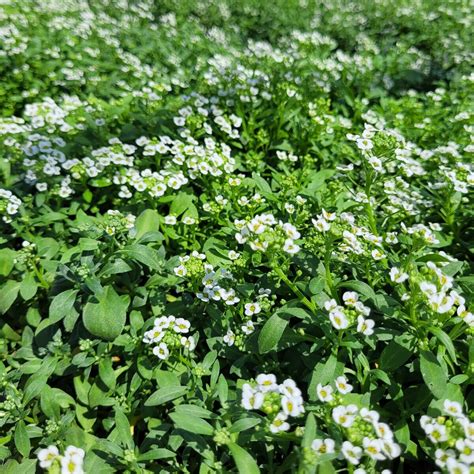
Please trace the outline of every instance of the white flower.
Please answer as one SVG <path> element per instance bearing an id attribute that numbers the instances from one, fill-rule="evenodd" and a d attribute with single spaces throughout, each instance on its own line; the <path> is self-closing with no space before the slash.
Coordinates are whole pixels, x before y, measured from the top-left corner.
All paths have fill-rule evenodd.
<path id="1" fill-rule="evenodd" d="M 438 424 L 439 423 L 433 423 L 428 425 L 424 428 L 425 432 L 428 436 L 431 442 L 435 443 L 442 442 L 447 440 L 446 426 Z"/>
<path id="2" fill-rule="evenodd" d="M 446 463 L 446 467 L 448 471 L 449 474 L 469 474 L 470 472 L 470 467 L 460 462 L 453 458 L 449 458 Z"/>
<path id="3" fill-rule="evenodd" d="M 190 322 L 187 320 L 183 318 L 177 318 L 174 322 L 173 330 L 177 333 L 188 333 L 189 331 L 190 326 Z"/>
<path id="4" fill-rule="evenodd" d="M 383 460 L 387 458 L 383 453 L 383 442 L 378 439 L 371 439 L 365 436 L 363 440 L 363 445 L 365 453 L 370 457 L 375 460 Z"/>
<path id="5" fill-rule="evenodd" d="M 261 308 L 258 302 L 253 302 L 255 303 L 249 303 L 245 304 L 245 315 L 250 316 L 260 313 L 261 309 Z"/>
<path id="6" fill-rule="evenodd" d="M 315 451 L 320 454 L 334 453 L 335 451 L 335 442 L 333 439 L 329 438 L 325 438 L 324 440 L 320 439 L 314 439 L 311 445 L 311 448 Z"/>
<path id="7" fill-rule="evenodd" d="M 328 300 L 324 303 L 324 307 L 327 311 L 331 311 L 339 307 L 338 306 L 338 305 L 336 301 L 337 300 L 331 299 L 329 300 Z"/>
<path id="8" fill-rule="evenodd" d="M 287 418 L 288 418 L 286 414 L 282 412 L 279 412 L 274 419 L 270 425 L 270 431 L 273 433 L 277 433 L 283 431 L 288 431 L 290 427 L 289 423 L 286 422 Z"/>
<path id="9" fill-rule="evenodd" d="M 283 395 L 285 395 L 289 397 L 300 397 L 301 395 L 301 390 L 297 387 L 295 382 L 291 379 L 286 379 L 283 383 L 279 385 L 279 392 Z"/>
<path id="10" fill-rule="evenodd" d="M 347 381 L 345 377 L 344 376 L 341 376 L 337 377 L 336 382 L 335 382 L 337 390 L 342 394 L 346 394 L 351 392 L 353 388 L 353 386 L 347 383 Z"/>
<path id="11" fill-rule="evenodd" d="M 293 240 L 289 239 L 286 239 L 282 250 L 289 254 L 295 254 L 299 252 L 300 248 L 297 244 L 295 244 Z"/>
<path id="12" fill-rule="evenodd" d="M 445 400 L 443 406 L 444 410 L 450 415 L 456 417 L 463 417 L 463 412 L 462 407 L 460 403 L 448 400 Z"/>
<path id="13" fill-rule="evenodd" d="M 357 407 L 354 405 L 343 406 L 341 405 L 333 409 L 332 416 L 335 422 L 340 425 L 346 428 L 351 426 L 355 419 L 355 415 L 357 412 Z"/>
<path id="14" fill-rule="evenodd" d="M 385 423 L 374 423 L 374 428 L 376 433 L 378 437 L 384 440 L 389 440 L 393 439 L 393 433 L 389 426 Z"/>
<path id="15" fill-rule="evenodd" d="M 365 320 L 363 316 L 358 316 L 357 321 L 358 322 L 357 327 L 357 331 L 367 336 L 371 336 L 374 332 L 373 328 L 375 324 L 375 322 L 371 319 L 366 319 Z"/>
<path id="16" fill-rule="evenodd" d="M 187 270 L 185 266 L 183 265 L 179 265 L 179 266 L 174 268 L 174 273 L 178 276 L 183 277 L 187 274 Z"/>
<path id="17" fill-rule="evenodd" d="M 73 456 L 63 456 L 61 459 L 61 474 L 83 474 L 84 472 L 82 467 L 83 465 L 83 458 L 74 454 Z"/>
<path id="18" fill-rule="evenodd" d="M 341 451 L 345 459 L 351 463 L 351 464 L 355 465 L 359 464 L 361 458 L 363 453 L 361 448 L 357 446 L 354 445 L 348 441 L 344 441 L 342 445 Z"/>
<path id="19" fill-rule="evenodd" d="M 40 468 L 46 469 L 50 467 L 54 461 L 59 455 L 59 451 L 57 447 L 53 445 L 51 445 L 39 451 L 37 456 L 39 461 Z"/>
<path id="20" fill-rule="evenodd" d="M 358 301 L 359 297 L 357 293 L 355 292 L 345 292 L 342 298 L 344 302 L 347 306 L 354 306 Z"/>
<path id="21" fill-rule="evenodd" d="M 241 326 L 241 330 L 247 335 L 249 335 L 253 333 L 255 329 L 254 323 L 250 320 L 245 323 L 245 324 Z"/>
<path id="22" fill-rule="evenodd" d="M 166 215 L 164 219 L 165 224 L 170 225 L 176 225 L 177 221 L 177 220 L 176 216 L 170 215 Z"/>
<path id="23" fill-rule="evenodd" d="M 158 327 L 154 327 L 154 328 L 144 333 L 143 342 L 147 344 L 156 343 L 160 342 L 164 336 L 166 334 Z"/>
<path id="24" fill-rule="evenodd" d="M 398 268 L 394 267 L 392 267 L 389 274 L 390 274 L 390 278 L 392 282 L 398 283 L 402 283 L 407 280 L 409 276 L 407 273 L 403 272 Z"/>
<path id="25" fill-rule="evenodd" d="M 358 138 L 356 141 L 357 146 L 360 150 L 365 151 L 371 150 L 373 148 L 373 144 L 372 141 L 366 138 Z"/>
<path id="26" fill-rule="evenodd" d="M 331 226 L 326 220 L 321 217 L 317 219 L 318 220 L 312 219 L 312 222 L 317 231 L 322 232 L 326 232 L 330 230 Z"/>
<path id="27" fill-rule="evenodd" d="M 258 385 L 260 390 L 263 392 L 278 391 L 278 386 L 276 382 L 276 376 L 273 374 L 260 374 L 256 377 L 256 381 Z"/>
<path id="28" fill-rule="evenodd" d="M 349 322 L 347 318 L 343 312 L 338 310 L 333 310 L 329 315 L 330 320 L 334 328 L 339 330 L 341 329 L 345 329 L 349 326 Z"/>
<path id="29" fill-rule="evenodd" d="M 401 452 L 401 449 L 399 445 L 392 440 L 394 439 L 383 439 L 382 441 L 384 454 L 390 459 L 393 459 L 400 456 Z"/>
<path id="30" fill-rule="evenodd" d="M 329 402 L 333 400 L 333 390 L 331 386 L 329 385 L 323 386 L 319 383 L 316 390 L 317 391 L 317 395 L 320 401 L 325 402 Z"/>
<path id="31" fill-rule="evenodd" d="M 235 335 L 232 330 L 229 329 L 226 334 L 223 338 L 223 340 L 229 347 L 233 345 L 235 342 Z"/>
<path id="32" fill-rule="evenodd" d="M 285 395 L 281 400 L 281 405 L 284 412 L 286 414 L 289 416 L 296 417 L 303 413 L 304 413 L 303 400 L 301 396 L 297 397 L 289 397 Z"/>
<path id="33" fill-rule="evenodd" d="M 228 253 L 228 255 L 229 259 L 233 260 L 237 260 L 240 256 L 240 253 L 237 252 L 233 250 L 230 250 Z"/>
<path id="34" fill-rule="evenodd" d="M 255 409 L 259 409 L 263 405 L 264 399 L 264 395 L 262 392 L 254 390 L 249 384 L 245 384 L 242 388 L 242 399 L 241 403 L 243 407 L 248 410 Z"/>
<path id="35" fill-rule="evenodd" d="M 435 453 L 436 461 L 436 465 L 442 468 L 446 466 L 447 460 L 450 458 L 456 457 L 456 453 L 452 450 L 448 450 L 436 449 Z"/>
<path id="36" fill-rule="evenodd" d="M 371 423 L 374 425 L 378 423 L 379 417 L 379 413 L 374 410 L 370 410 L 364 407 L 360 409 L 360 415 L 362 419 Z"/>
<path id="37" fill-rule="evenodd" d="M 382 251 L 378 249 L 374 249 L 371 253 L 372 258 L 377 261 L 384 259 L 386 256 Z"/>
<path id="38" fill-rule="evenodd" d="M 464 463 L 470 465 L 474 464 L 474 442 L 468 439 L 465 440 L 459 439 L 456 442 L 456 448 L 459 452 L 459 459 Z"/>
<path id="39" fill-rule="evenodd" d="M 183 336 L 182 338 L 181 336 L 180 342 L 187 350 L 192 351 L 195 349 L 196 345 L 196 343 L 194 337 L 192 336 L 187 337 Z"/>
<path id="40" fill-rule="evenodd" d="M 167 359 L 169 355 L 169 350 L 167 344 L 163 342 L 162 341 L 159 345 L 154 347 L 153 350 L 153 354 L 157 356 L 159 358 L 163 360 Z"/>
<path id="41" fill-rule="evenodd" d="M 64 453 L 65 456 L 76 456 L 83 459 L 85 455 L 85 453 L 83 449 L 82 449 L 71 445 L 67 447 Z"/>

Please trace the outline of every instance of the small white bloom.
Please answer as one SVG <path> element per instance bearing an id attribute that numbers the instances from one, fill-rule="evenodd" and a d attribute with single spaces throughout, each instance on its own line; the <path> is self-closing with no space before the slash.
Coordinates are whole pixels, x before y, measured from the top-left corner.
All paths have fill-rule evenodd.
<path id="1" fill-rule="evenodd" d="M 314 439 L 311 445 L 311 448 L 319 454 L 323 454 L 334 453 L 335 451 L 335 442 L 334 440 L 330 438 L 325 438 L 327 439 Z"/>
<path id="2" fill-rule="evenodd" d="M 331 386 L 329 385 L 323 386 L 319 383 L 316 390 L 317 391 L 317 395 L 320 401 L 325 402 L 329 402 L 333 400 L 333 390 Z"/>
<path id="3" fill-rule="evenodd" d="M 245 315 L 250 316 L 260 313 L 261 309 L 261 308 L 258 302 L 253 302 L 255 303 L 249 303 L 245 304 Z"/>
<path id="4" fill-rule="evenodd" d="M 289 239 L 286 239 L 282 250 L 291 255 L 295 254 L 299 252 L 300 248 L 297 244 L 295 244 L 293 240 Z"/>
<path id="5" fill-rule="evenodd" d="M 277 433 L 283 431 L 288 431 L 290 427 L 289 423 L 286 421 L 288 417 L 287 416 L 284 412 L 279 412 L 274 419 L 270 425 L 270 431 L 273 433 Z"/>
<path id="6" fill-rule="evenodd" d="M 242 399 L 241 403 L 243 407 L 248 410 L 255 409 L 259 409 L 263 405 L 264 399 L 264 393 L 254 390 L 249 384 L 245 384 L 242 388 Z"/>
<path id="7" fill-rule="evenodd" d="M 153 350 L 153 354 L 157 356 L 159 358 L 163 360 L 167 359 L 169 355 L 169 350 L 167 344 L 163 342 L 162 341 L 159 345 L 154 347 Z"/>
<path id="8" fill-rule="evenodd" d="M 375 324 L 375 322 L 371 319 L 366 319 L 365 320 L 363 316 L 358 316 L 357 321 L 358 322 L 357 327 L 357 331 L 367 336 L 371 336 L 374 332 L 373 328 Z"/>
<path id="9" fill-rule="evenodd" d="M 342 445 L 341 451 L 345 459 L 351 463 L 351 464 L 355 465 L 359 464 L 361 458 L 363 453 L 362 449 L 358 446 L 354 445 L 348 441 L 344 441 Z"/>
<path id="10" fill-rule="evenodd" d="M 351 392 L 353 390 L 353 386 L 348 383 L 347 384 L 347 380 L 344 376 L 340 376 L 336 378 L 336 382 L 335 382 L 337 390 L 342 394 L 346 394 Z"/>
<path id="11" fill-rule="evenodd" d="M 276 382 L 276 376 L 273 374 L 260 374 L 256 377 L 256 381 L 258 385 L 260 390 L 263 392 L 278 391 L 278 386 Z"/>
<path id="12" fill-rule="evenodd" d="M 53 445 L 51 445 L 39 451 L 37 456 L 38 458 L 40 467 L 44 469 L 51 467 L 52 463 L 57 459 L 59 455 L 59 451 L 57 447 Z"/>
<path id="13" fill-rule="evenodd" d="M 371 439 L 366 436 L 363 440 L 363 445 L 365 453 L 371 458 L 375 460 L 383 460 L 387 458 L 383 453 L 383 442 L 378 439 Z"/>
<path id="14" fill-rule="evenodd" d="M 398 283 L 402 283 L 408 279 L 409 275 L 398 268 L 394 267 L 392 267 L 389 274 L 390 274 L 390 278 L 392 282 Z"/>
<path id="15" fill-rule="evenodd" d="M 457 417 L 463 417 L 463 412 L 462 407 L 460 403 L 448 400 L 445 400 L 443 406 L 445 412 L 452 416 Z"/>

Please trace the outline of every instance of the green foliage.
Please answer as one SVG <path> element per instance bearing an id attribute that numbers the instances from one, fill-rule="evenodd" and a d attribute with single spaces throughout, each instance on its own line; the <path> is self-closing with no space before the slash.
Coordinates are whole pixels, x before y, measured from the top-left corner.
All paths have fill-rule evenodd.
<path id="1" fill-rule="evenodd" d="M 464 0 L 338 1 L 302 0 L 70 1 L 7 0 L 0 2 L 0 387 L 0 473 L 52 473 L 284 473 L 473 472 L 474 458 L 473 228 L 473 150 L 472 10 Z"/>

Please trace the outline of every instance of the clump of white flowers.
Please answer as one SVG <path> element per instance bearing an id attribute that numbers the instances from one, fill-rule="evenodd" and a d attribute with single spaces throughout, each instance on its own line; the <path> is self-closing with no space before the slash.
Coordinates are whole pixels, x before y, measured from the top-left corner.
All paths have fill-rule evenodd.
<path id="1" fill-rule="evenodd" d="M 62 455 L 60 453 L 58 447 L 51 445 L 46 448 L 40 450 L 37 455 L 40 467 L 51 473 L 61 472 L 61 474 L 84 474 L 83 465 L 85 453 L 83 449 L 72 446 L 68 446 Z"/>
<path id="2" fill-rule="evenodd" d="M 317 384 L 317 395 L 319 400 L 328 405 L 332 419 L 342 432 L 345 438 L 338 450 L 349 463 L 356 465 L 362 462 L 362 458 L 366 456 L 374 461 L 382 461 L 398 457 L 401 452 L 400 446 L 395 442 L 392 430 L 386 423 L 380 422 L 380 416 L 378 412 L 365 407 L 361 408 L 352 403 L 346 404 L 343 396 L 350 393 L 353 388 L 344 376 L 340 376 L 335 381 L 336 392 L 331 385 Z M 318 455 L 336 452 L 336 441 L 330 438 L 314 439 L 312 447 Z"/>
<path id="3" fill-rule="evenodd" d="M 338 304 L 335 299 L 331 299 L 325 302 L 324 307 L 329 313 L 329 318 L 333 327 L 338 330 L 343 330 L 355 325 L 358 332 L 366 336 L 373 335 L 375 322 L 367 317 L 370 313 L 370 308 L 364 305 L 359 299 L 359 296 L 356 292 L 350 291 L 344 293 L 342 297 L 344 306 Z"/>
<path id="4" fill-rule="evenodd" d="M 153 328 L 144 333 L 143 341 L 145 344 L 154 345 L 152 353 L 162 360 L 167 360 L 173 350 L 178 350 L 182 348 L 191 352 L 195 349 L 196 345 L 195 339 L 192 335 L 188 335 L 191 325 L 187 319 L 171 316 L 163 316 L 155 319 Z"/>
<path id="5" fill-rule="evenodd" d="M 254 383 L 245 383 L 242 388 L 242 393 L 241 406 L 247 410 L 260 410 L 272 417 L 269 421 L 269 430 L 273 433 L 277 433 L 283 431 L 287 431 L 291 428 L 287 418 L 291 417 L 297 417 L 305 413 L 302 395 L 300 390 L 292 379 L 287 379 L 279 385 L 274 374 L 259 374 L 256 378 Z"/>
<path id="6" fill-rule="evenodd" d="M 275 249 L 282 250 L 286 253 L 291 255 L 299 252 L 300 247 L 296 242 L 301 236 L 297 229 L 290 223 L 283 223 L 280 219 L 279 221 L 271 214 L 260 214 L 248 221 L 244 220 L 236 220 L 234 223 L 238 231 L 235 235 L 236 240 L 240 244 L 248 243 L 253 251 L 258 251 L 265 252 L 271 249 Z"/>
<path id="7" fill-rule="evenodd" d="M 4 215 L 2 215 L 2 220 L 6 223 L 12 223 L 12 216 L 18 213 L 18 211 L 22 203 L 21 199 L 15 196 L 11 191 L 4 189 L 0 188 L 0 213 Z"/>
<path id="8" fill-rule="evenodd" d="M 420 420 L 420 424 L 428 438 L 435 446 L 435 462 L 443 471 L 454 474 L 469 474 L 474 463 L 474 423 L 465 415 L 461 404 L 457 402 L 449 400 L 444 400 L 443 405 L 444 412 L 447 416 L 430 417 L 424 414 Z"/>
<path id="9" fill-rule="evenodd" d="M 466 301 L 457 291 L 453 289 L 453 278 L 447 275 L 433 262 L 427 262 L 423 276 L 423 280 L 419 282 L 419 287 L 426 302 L 432 311 L 439 314 L 452 314 L 456 313 L 467 324 L 472 328 L 474 325 L 474 315 L 465 308 Z"/>

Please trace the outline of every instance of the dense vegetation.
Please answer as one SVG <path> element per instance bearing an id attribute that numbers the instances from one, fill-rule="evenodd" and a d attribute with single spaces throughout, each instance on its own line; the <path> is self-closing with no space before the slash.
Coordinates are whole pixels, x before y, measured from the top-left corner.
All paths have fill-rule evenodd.
<path id="1" fill-rule="evenodd" d="M 473 15 L 472 5 L 462 0 L 274 0 L 0 0 L 0 472 L 10 474 L 49 473 L 286 473 L 474 473 L 474 317 L 472 313 L 474 229 Z"/>

